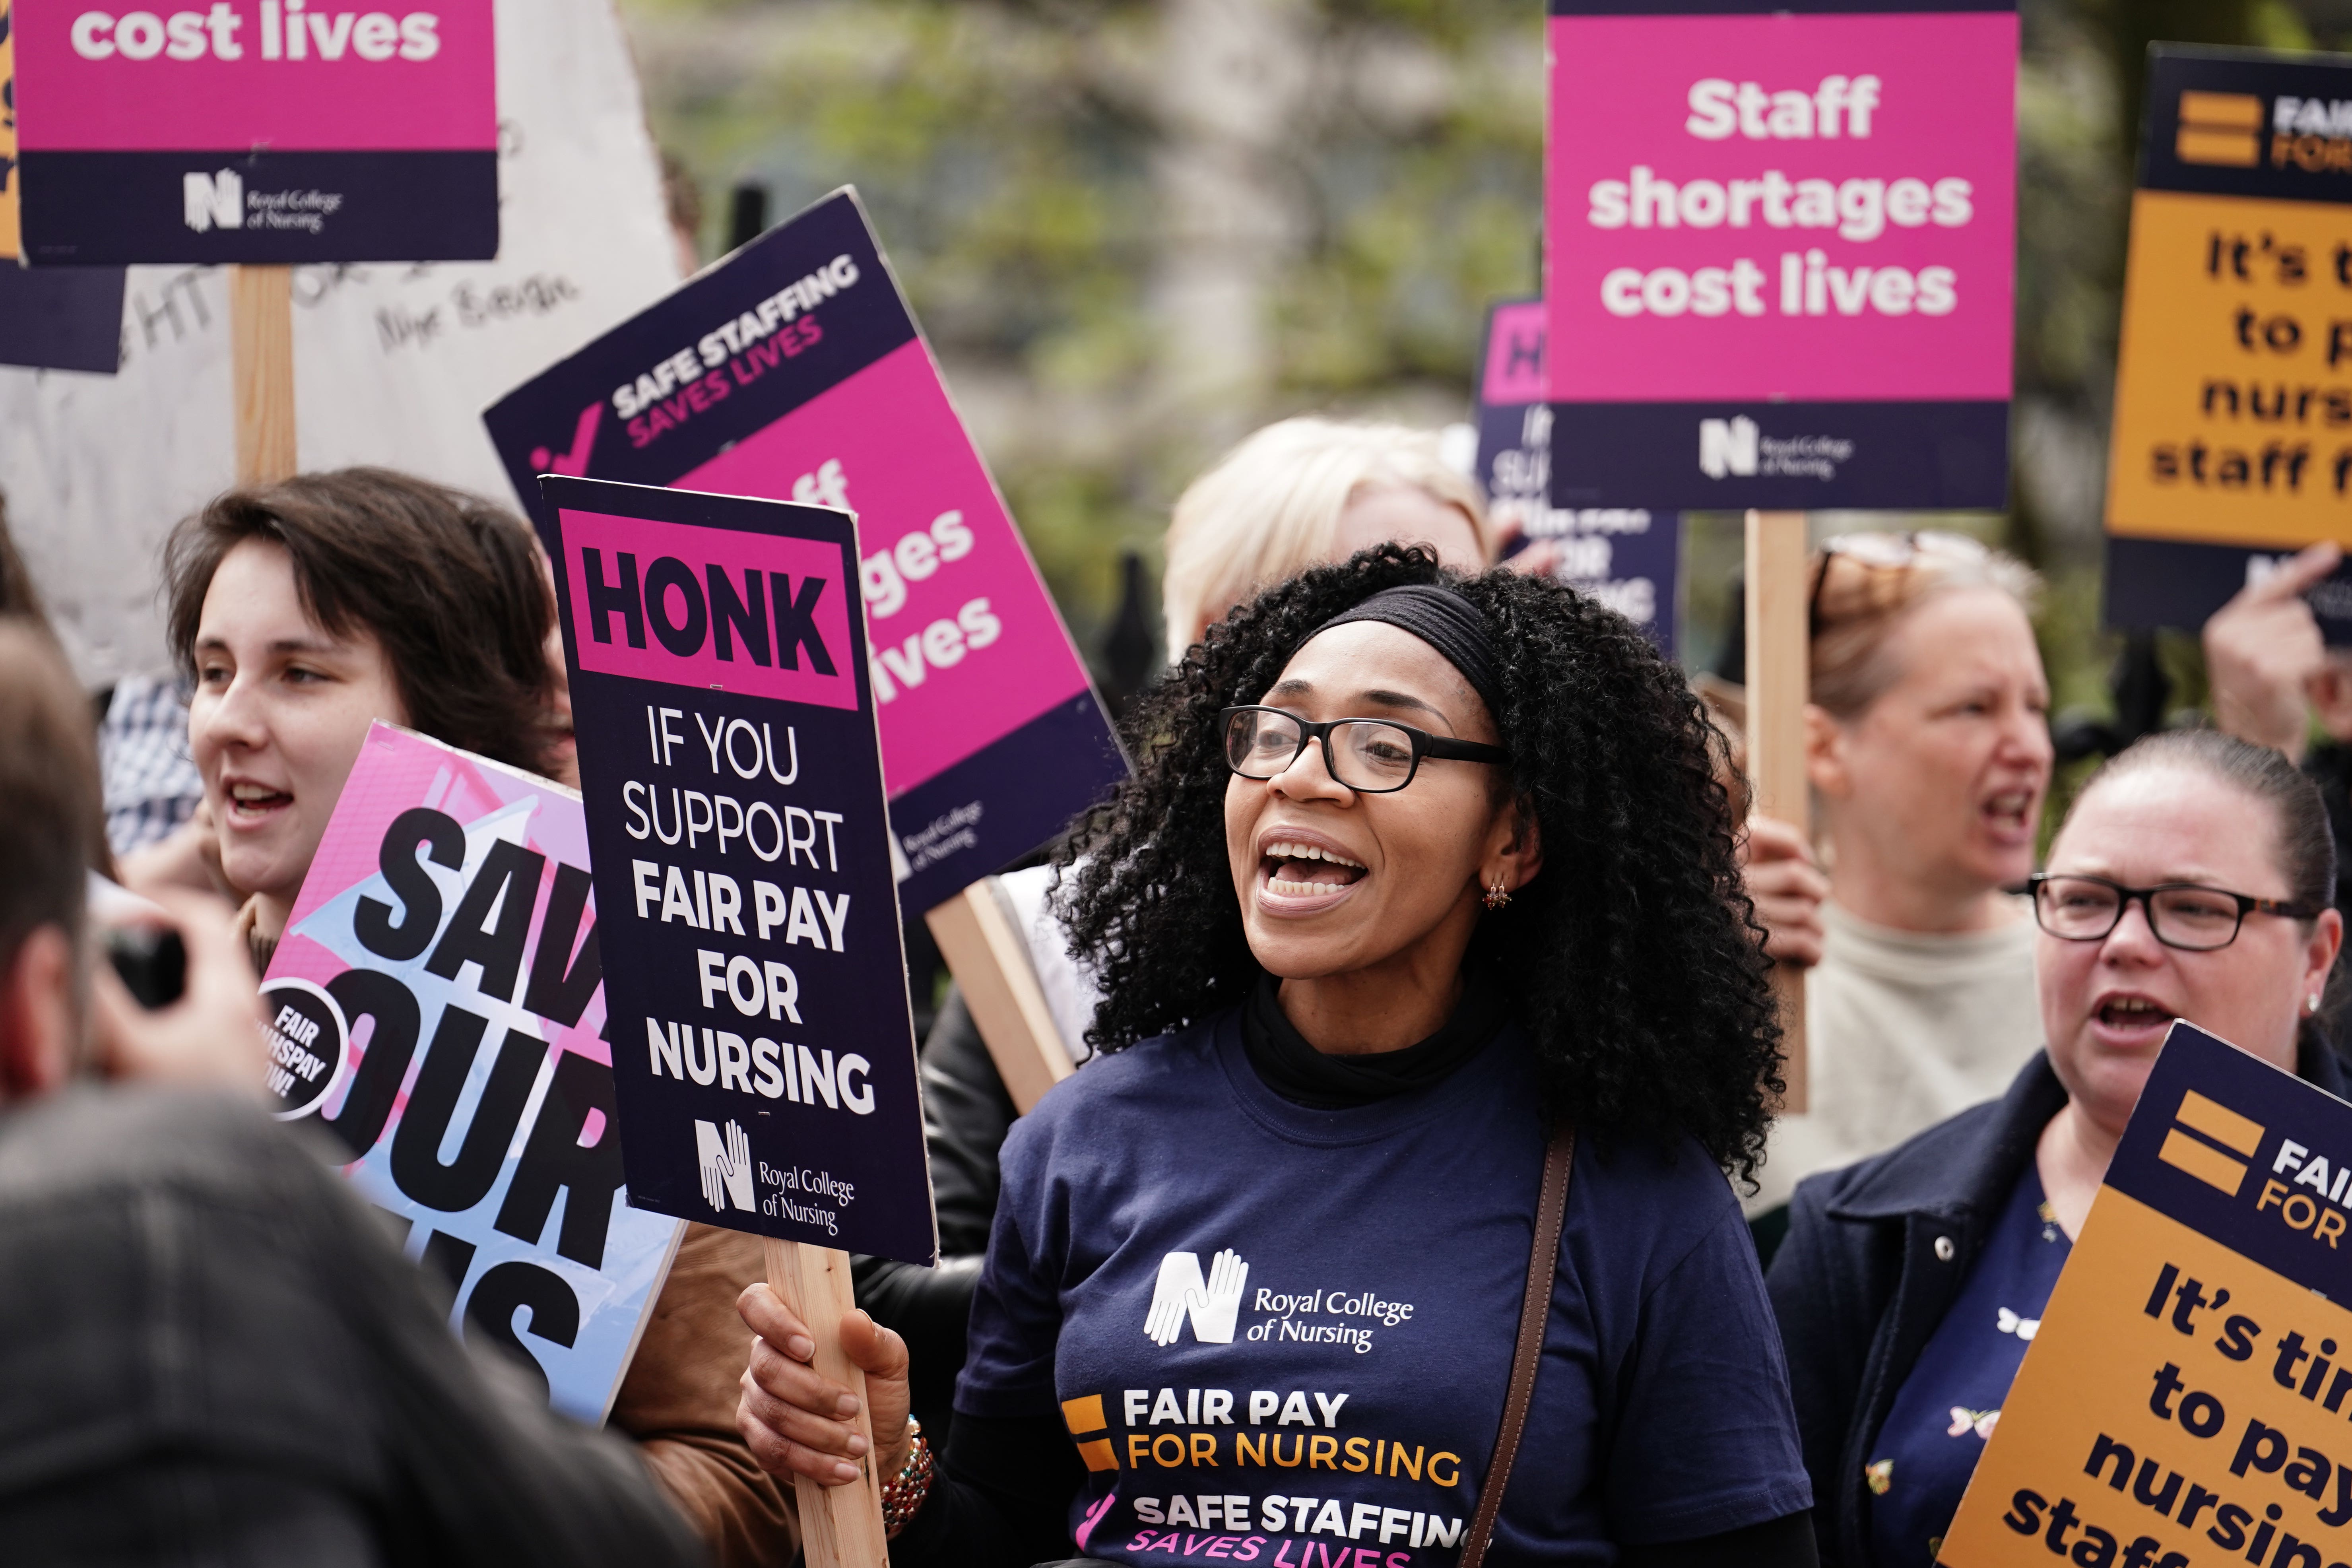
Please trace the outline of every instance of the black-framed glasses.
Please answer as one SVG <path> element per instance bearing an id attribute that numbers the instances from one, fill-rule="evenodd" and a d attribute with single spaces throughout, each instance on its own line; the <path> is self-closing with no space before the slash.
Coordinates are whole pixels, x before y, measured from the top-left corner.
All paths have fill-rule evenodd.
<path id="1" fill-rule="evenodd" d="M 2173 883 L 2137 889 L 2096 876 L 2034 873 L 2023 886 L 2032 895 L 2037 922 L 2042 931 L 2062 940 L 2085 942 L 2104 940 L 2119 924 L 2125 910 L 2135 900 L 2142 905 L 2153 934 L 2162 944 L 2185 951 L 2212 951 L 2229 946 L 2239 933 L 2247 914 L 2256 913 L 2298 920 L 2315 919 L 2320 909 L 2286 900 L 2263 899 L 2197 884 Z"/>
<path id="2" fill-rule="evenodd" d="M 1383 720 L 1348 718 L 1314 723 L 1278 708 L 1253 705 L 1228 708 L 1222 711 L 1226 764 L 1234 774 L 1255 780 L 1269 780 L 1286 772 L 1310 743 L 1320 741 L 1327 770 L 1336 781 L 1359 793 L 1391 793 L 1408 786 L 1424 757 L 1496 763 L 1508 763 L 1508 754 L 1502 747 L 1433 735 L 1412 726 Z"/>

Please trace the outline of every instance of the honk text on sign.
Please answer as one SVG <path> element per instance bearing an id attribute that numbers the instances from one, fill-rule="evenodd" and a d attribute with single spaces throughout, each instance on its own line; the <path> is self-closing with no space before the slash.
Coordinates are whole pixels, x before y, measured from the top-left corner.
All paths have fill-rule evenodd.
<path id="1" fill-rule="evenodd" d="M 2067 1562 L 2160 1568 L 2244 1563 L 2273 1568 L 2324 1568 L 2343 1559 L 2352 1517 L 2352 1107 L 2188 1025 L 2174 1025 L 2050 1301 L 1937 1560 L 1951 1568 Z"/>
<path id="2" fill-rule="evenodd" d="M 1549 468 L 1552 416 L 1547 400 L 1543 357 L 1545 321 L 1540 300 L 1508 300 L 1490 307 L 1477 379 L 1475 476 L 1487 496 L 1490 520 L 1531 543 L 1549 541 L 1555 575 L 1624 615 L 1670 655 L 1674 649 L 1680 526 L 1678 513 L 1633 506 L 1555 508 L 1549 501 Z"/>
<path id="3" fill-rule="evenodd" d="M 2106 505 L 2106 617 L 2114 626 L 2196 627 L 2231 595 L 2299 546 L 2326 539 L 2352 545 L 2352 58 L 2157 46 L 2151 52 L 2138 186 L 2134 195 Z M 2352 571 L 2315 592 L 2312 603 L 2332 641 L 2352 641 Z"/>
<path id="4" fill-rule="evenodd" d="M 621 1140 L 634 1204 L 660 1213 L 779 1237 L 929 1263 L 936 1243 L 875 710 L 877 686 L 856 601 L 859 568 L 850 519 L 835 510 L 557 476 L 545 479 L 542 537 L 555 568 L 603 946 Z"/>
<path id="5" fill-rule="evenodd" d="M 382 722 L 369 731 L 263 981 L 269 1093 L 280 1119 L 309 1121 L 331 1136 L 356 1188 L 404 1226 L 407 1252 L 446 1277 L 465 1333 L 502 1342 L 541 1373 L 553 1407 L 589 1424 L 602 1420 L 624 1376 L 684 1227 L 632 1202 L 625 1184 L 602 954 L 610 952 L 592 888 L 582 800 L 567 789 Z"/>
<path id="6" fill-rule="evenodd" d="M 866 671 L 878 709 L 903 898 L 911 910 L 928 910 L 1051 837 L 1125 773 L 1125 763 L 1087 672 L 995 485 L 966 431 L 854 192 L 843 190 L 814 205 L 498 403 L 485 418 L 518 491 L 545 522 L 534 477 L 551 473 L 770 498 L 845 510 L 856 516 L 861 558 L 854 582 L 874 644 Z M 740 658 L 710 680 L 756 679 Z M 729 659 L 715 643 L 708 656 L 713 667 Z"/>
<path id="7" fill-rule="evenodd" d="M 69 0 L 17 8 L 15 27 L 24 254 L 32 263 L 291 263 L 487 259 L 498 254 L 498 134 L 491 0 L 419 0 L 422 8 L 373 9 L 365 0 L 192 0 L 185 8 L 125 9 Z"/>
<path id="8" fill-rule="evenodd" d="M 1551 0 L 1545 296 L 1551 351 L 1553 506 L 1998 508 L 2005 503 L 2011 332 L 2017 17 L 2013 5 L 1851 5 L 1755 0 L 1636 5 L 1626 0 Z"/>

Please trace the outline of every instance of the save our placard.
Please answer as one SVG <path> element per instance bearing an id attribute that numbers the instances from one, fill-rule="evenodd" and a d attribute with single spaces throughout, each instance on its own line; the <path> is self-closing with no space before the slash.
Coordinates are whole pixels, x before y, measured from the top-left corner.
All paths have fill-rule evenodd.
<path id="1" fill-rule="evenodd" d="M 1675 646 L 1680 522 L 1677 513 L 1632 506 L 1554 508 L 1549 495 L 1552 416 L 1546 395 L 1544 307 L 1539 300 L 1509 300 L 1491 306 L 1478 369 L 1476 478 L 1487 495 L 1489 526 L 1528 542 L 1552 541 L 1555 576 L 1603 602 L 1642 627 L 1670 655 Z"/>
<path id="2" fill-rule="evenodd" d="M 366 1197 L 406 1224 L 406 1251 L 443 1272 L 457 1293 L 453 1319 L 517 1352 L 541 1373 L 553 1407 L 587 1423 L 602 1421 L 619 1385 L 684 1229 L 678 1222 L 632 1205 L 625 1187 L 596 912 L 581 798 L 559 785 L 379 721 L 364 740 L 263 982 L 271 1061 L 268 1087 L 282 1120 L 313 1119 L 350 1156 L 345 1173 Z"/>
<path id="3" fill-rule="evenodd" d="M 23 253 L 31 263 L 281 263 L 471 259 L 496 256 L 499 228 L 493 0 L 429 0 L 391 10 L 330 0 L 215 0 L 146 10 L 58 0 L 18 7 L 14 16 L 15 89 Z"/>
<path id="4" fill-rule="evenodd" d="M 2352 1107 L 2186 1024 L 2174 1025 L 2029 1349 L 1937 1560 L 1951 1568 L 2070 1562 L 2089 1568 L 2191 1568 L 2243 1562 L 2263 1568 L 2330 1568 L 2352 1551 Z"/>
<path id="5" fill-rule="evenodd" d="M 535 476 L 551 473 L 761 497 L 846 509 L 858 520 L 858 583 L 874 646 L 867 674 L 878 710 L 903 899 L 911 911 L 926 910 L 1049 838 L 1125 773 L 1126 764 L 1085 667 L 988 470 L 971 442 L 854 192 L 843 190 L 817 203 L 500 401 L 484 417 L 517 490 L 546 526 Z"/>
<path id="6" fill-rule="evenodd" d="M 2151 50 L 2138 184 L 2134 195 L 2106 501 L 2106 619 L 2115 626 L 2194 627 L 2284 552 L 2323 539 L 2352 545 L 2352 58 L 2157 46 Z M 2352 641 L 2352 572 L 2343 573 L 2311 596 L 2332 641 Z"/>
<path id="7" fill-rule="evenodd" d="M 1997 508 L 2005 503 L 2011 361 L 2018 16 L 1997 0 L 1858 5 L 1848 0 L 1550 0 L 1544 297 L 1549 327 L 1552 504 L 1793 509 L 1832 506 Z"/>
<path id="8" fill-rule="evenodd" d="M 859 567 L 852 523 L 845 512 L 794 504 L 568 478 L 545 479 L 542 533 L 555 574 L 604 946 L 623 1146 L 634 1204 L 663 1213 L 825 1247 L 932 1262 L 937 1247 L 866 637 L 853 592 Z"/>

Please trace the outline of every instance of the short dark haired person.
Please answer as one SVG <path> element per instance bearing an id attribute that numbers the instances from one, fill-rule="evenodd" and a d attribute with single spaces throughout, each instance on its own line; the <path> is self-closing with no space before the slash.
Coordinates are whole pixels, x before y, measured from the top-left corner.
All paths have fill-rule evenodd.
<path id="1" fill-rule="evenodd" d="M 2034 885 L 2039 1002 L 2046 1043 L 2000 1100 L 1964 1111 L 1874 1159 L 1801 1183 L 1769 1277 L 1814 1488 L 1823 1561 L 1848 1568 L 1927 1568 L 1933 1561 L 2172 1020 L 2181 1017 L 2340 1097 L 2347 1090 L 2343 1068 L 2316 1027 L 2343 939 L 2328 822 L 2316 788 L 2278 752 L 2206 730 L 2149 736 L 2108 763 L 2076 798 Z"/>
<path id="2" fill-rule="evenodd" d="M 1720 742 L 1681 679 L 1629 623 L 1562 585 L 1501 572 L 1458 579 L 1419 550 L 1387 544 L 1276 587 L 1211 631 L 1139 711 L 1139 770 L 1069 846 L 1068 927 L 1104 980 L 1093 1039 L 1105 1053 L 1013 1127 L 948 1454 L 936 1475 L 905 1427 L 907 1354 L 898 1338 L 853 1315 L 843 1346 L 866 1370 L 897 1563 L 1021 1564 L 1070 1553 L 1140 1563 L 1205 1551 L 1240 1562 L 1454 1562 L 1475 1511 L 1505 1405 L 1549 1130 L 1578 1134 L 1564 1231 L 1537 1285 L 1543 1356 L 1493 1543 L 1497 1561 L 1811 1563 L 1808 1491 L 1757 1263 L 1724 1172 L 1748 1170 L 1761 1144 L 1778 1037 L 1713 758 Z M 744 1427 L 763 1464 L 835 1484 L 855 1475 L 844 1394 L 804 1364 L 809 1335 L 766 1287 L 751 1287 Z"/>
<path id="3" fill-rule="evenodd" d="M 93 963 L 81 844 L 102 813 L 87 705 L 45 637 L 0 617 L 0 1561 L 13 1565 L 182 1563 L 683 1565 L 698 1560 L 691 1537 L 625 1447 L 551 1416 L 509 1371 L 476 1360 L 452 1337 L 423 1282 L 348 1189 L 259 1108 L 259 1006 L 223 915 L 179 904 L 190 963 L 184 998 L 146 1015 Z"/>
<path id="4" fill-rule="evenodd" d="M 350 468 L 226 492 L 173 530 L 166 547 L 168 642 L 192 680 L 190 749 L 203 776 L 222 877 L 247 903 L 240 919 L 258 963 L 267 963 L 373 717 L 401 723 L 463 749 L 536 773 L 549 773 L 557 741 L 546 646 L 553 614 L 535 540 L 519 517 L 465 494 L 385 469 Z"/>
<path id="5" fill-rule="evenodd" d="M 228 492 L 178 527 L 166 548 L 171 647 L 194 682 L 188 729 L 217 844 L 217 872 L 243 901 L 238 923 L 257 968 L 267 965 L 373 720 L 394 721 L 492 759 L 561 779 L 568 761 L 568 728 L 548 650 L 554 610 L 542 554 L 521 518 L 479 499 L 391 470 L 355 468 Z M 798 1542 L 787 1495 L 754 1466 L 731 1422 L 742 1334 L 731 1303 L 763 1269 L 756 1237 L 694 1225 L 681 1244 L 611 1413 L 724 1565 L 789 1558 Z"/>

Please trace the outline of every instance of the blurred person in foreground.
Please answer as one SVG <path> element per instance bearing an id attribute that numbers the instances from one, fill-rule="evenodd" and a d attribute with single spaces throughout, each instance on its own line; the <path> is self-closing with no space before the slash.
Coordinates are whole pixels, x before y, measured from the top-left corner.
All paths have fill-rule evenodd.
<path id="1" fill-rule="evenodd" d="M 1874 1159 L 1803 1182 L 1768 1281 L 1780 1325 L 1810 1474 L 1822 1563 L 1844 1568 L 1929 1568 L 2172 1021 L 2182 1018 L 2339 1098 L 2347 1081 L 2319 1027 L 2345 926 L 2329 900 L 2336 873 L 2333 844 L 2317 791 L 2278 753 L 2209 730 L 2152 735 L 2118 754 L 2079 794 L 2032 888 L 2039 978 L 2034 995 L 2045 1040 L 1999 1100 L 1966 1110 Z"/>
<path id="2" fill-rule="evenodd" d="M 690 1536 L 625 1447 L 551 1415 L 509 1368 L 470 1356 L 448 1331 L 445 1311 L 354 1194 L 260 1107 L 263 1058 L 257 998 L 225 916 L 198 897 L 165 895 L 189 958 L 182 998 L 144 1012 L 93 952 L 83 850 L 102 813 L 87 706 L 48 640 L 21 623 L 0 622 L 0 1560 L 9 1563 L 666 1564 L 698 1561 Z"/>
<path id="3" fill-rule="evenodd" d="M 2048 687 L 2027 611 L 2039 583 L 2027 567 L 1962 535 L 1853 534 L 1830 541 L 1811 560 L 1811 700 L 1806 711 L 1807 770 L 1826 848 L 1826 881 L 1804 861 L 1801 837 L 1754 830 L 1747 875 L 1768 929 L 1790 924 L 1789 904 L 1821 888 L 1819 959 L 1806 975 L 1810 1109 L 1777 1121 L 1759 1191 L 1746 1204 L 1769 1258 L 1799 1178 L 1867 1156 L 2000 1091 L 2042 1042 L 2033 993 L 2034 929 L 2028 900 L 2004 892 L 2030 873 L 2054 757 L 2047 726 Z M 1775 875 L 1801 885 L 1765 887 Z"/>
<path id="4" fill-rule="evenodd" d="M 402 724 L 462 749 L 565 783 L 573 773 L 568 707 L 548 656 L 555 618 L 543 553 L 520 517 L 478 499 L 388 470 L 354 468 L 226 493 L 176 528 L 166 547 L 168 639 L 192 681 L 190 746 L 204 778 L 218 876 L 241 901 L 236 924 L 257 970 L 266 968 L 373 720 Z M 647 1465 L 722 1564 L 788 1561 L 798 1546 L 790 1498 L 754 1466 L 732 1421 L 744 1335 L 732 1310 L 737 1292 L 765 1271 L 757 1237 L 690 1224 L 613 1405 L 610 1424 L 635 1438 Z"/>

